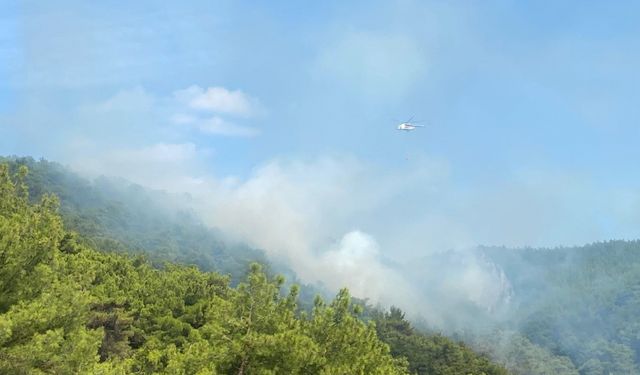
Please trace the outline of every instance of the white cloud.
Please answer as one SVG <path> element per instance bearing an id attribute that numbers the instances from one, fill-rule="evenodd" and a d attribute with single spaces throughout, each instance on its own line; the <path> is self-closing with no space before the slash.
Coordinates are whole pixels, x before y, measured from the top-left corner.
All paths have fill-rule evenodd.
<path id="1" fill-rule="evenodd" d="M 188 104 L 173 95 L 166 96 L 156 95 L 139 86 L 117 92 L 106 99 L 85 103 L 77 108 L 69 118 L 66 138 L 66 147 L 59 149 L 56 160 L 69 160 L 76 169 L 93 176 L 102 174 L 122 177 L 150 187 L 177 191 L 198 191 L 211 177 L 209 171 L 212 151 L 203 145 L 202 135 L 244 137 L 253 137 L 259 134 L 258 129 L 231 122 L 222 116 L 193 110 Z M 184 91 L 193 91 L 193 87 Z"/>
<path id="2" fill-rule="evenodd" d="M 261 111 L 261 107 L 257 100 L 251 98 L 239 90 L 231 91 L 222 87 L 211 87 L 204 89 L 195 84 L 185 89 L 175 91 L 173 95 L 173 106 L 177 111 L 170 119 L 172 123 L 187 126 L 192 129 L 196 129 L 204 134 L 240 137 L 253 137 L 259 135 L 259 130 L 255 128 L 238 124 L 229 120 L 225 116 L 233 115 L 243 117 L 249 117 L 257 114 Z"/>
<path id="3" fill-rule="evenodd" d="M 69 125 L 70 130 L 75 127 L 72 136 L 93 139 L 98 143 L 108 143 L 110 147 L 126 148 L 131 147 L 140 148 L 143 143 L 174 143 L 192 139 L 194 130 L 201 134 L 212 136 L 253 137 L 260 135 L 260 131 L 255 127 L 243 125 L 239 119 L 231 121 L 223 114 L 212 113 L 193 109 L 197 103 L 213 98 L 211 104 L 218 100 L 218 107 L 239 114 L 259 113 L 258 106 L 254 106 L 245 95 L 238 91 L 231 91 L 218 87 L 205 90 L 194 85 L 186 89 L 176 91 L 170 96 L 155 95 L 139 86 L 117 92 L 107 99 L 82 105 L 74 112 L 75 122 Z"/>
<path id="4" fill-rule="evenodd" d="M 174 92 L 174 97 L 179 101 L 194 109 L 239 116 L 247 117 L 256 114 L 258 107 L 257 101 L 239 90 L 229 90 L 223 87 L 216 86 L 204 89 L 196 85 L 193 85 L 185 89 Z"/>
<path id="5" fill-rule="evenodd" d="M 258 129 L 246 126 L 241 126 L 230 122 L 218 116 L 214 116 L 206 118 L 204 117 L 199 118 L 187 115 L 181 115 L 179 114 L 172 117 L 172 121 L 177 124 L 188 125 L 206 134 L 242 137 L 250 137 L 257 136 L 259 133 Z"/>
<path id="6" fill-rule="evenodd" d="M 255 136 L 259 134 L 258 130 L 254 128 L 244 126 L 240 126 L 229 122 L 219 117 L 215 116 L 208 119 L 201 121 L 198 128 L 205 133 L 212 134 L 217 134 L 231 136 L 243 136 L 248 137 Z"/>

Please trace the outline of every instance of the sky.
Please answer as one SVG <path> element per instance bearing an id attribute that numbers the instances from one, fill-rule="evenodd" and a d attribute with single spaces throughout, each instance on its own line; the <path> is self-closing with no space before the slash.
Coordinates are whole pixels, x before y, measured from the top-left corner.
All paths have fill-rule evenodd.
<path id="1" fill-rule="evenodd" d="M 293 262 L 302 274 L 315 275 L 332 264 L 307 270 L 325 254 L 342 254 L 346 273 L 355 260 L 373 254 L 378 262 L 406 260 L 436 251 L 480 245 L 535 246 L 574 245 L 609 239 L 640 238 L 640 174 L 635 173 L 640 157 L 640 105 L 640 31 L 638 2 L 406 1 L 297 2 L 291 1 L 227 1 L 137 2 L 61 0 L 53 2 L 3 0 L 0 19 L 0 153 L 46 157 L 90 175 L 118 175 L 154 188 L 188 192 L 201 197 L 209 222 Z M 395 129 L 398 123 L 412 117 L 426 126 L 408 134 Z"/>

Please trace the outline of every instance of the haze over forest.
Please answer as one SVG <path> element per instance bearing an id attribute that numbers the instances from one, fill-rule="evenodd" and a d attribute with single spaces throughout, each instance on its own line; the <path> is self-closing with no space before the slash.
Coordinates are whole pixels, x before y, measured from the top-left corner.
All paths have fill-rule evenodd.
<path id="1" fill-rule="evenodd" d="M 328 2 L 315 4 L 209 1 L 158 4 L 151 2 L 91 4 L 75 0 L 48 3 L 8 0 L 0 12 L 0 163 L 7 163 L 7 180 L 18 186 L 19 165 L 27 166 L 31 205 L 47 192 L 58 195 L 64 231 L 74 231 L 89 250 L 146 255 L 156 267 L 164 261 L 196 265 L 200 271 L 229 274 L 231 288 L 241 283 L 254 260 L 268 272 L 285 274 L 287 284 L 301 284 L 299 305 L 310 310 L 316 292 L 329 301 L 343 288 L 365 306 L 364 317 L 387 327 L 381 313 L 397 306 L 421 334 L 441 333 L 468 346 L 510 372 L 526 374 L 551 373 L 541 364 L 557 364 L 554 374 L 626 374 L 640 372 L 639 305 L 640 176 L 632 172 L 640 159 L 638 120 L 640 28 L 635 18 L 640 6 L 634 2 L 541 4 L 510 1 L 440 3 L 408 1 Z M 425 127 L 398 132 L 396 126 L 412 117 Z M 399 356 L 387 331 L 376 334 Z M 409 356 L 409 369 L 419 368 Z M 10 300 L 0 311 L 9 314 Z"/>

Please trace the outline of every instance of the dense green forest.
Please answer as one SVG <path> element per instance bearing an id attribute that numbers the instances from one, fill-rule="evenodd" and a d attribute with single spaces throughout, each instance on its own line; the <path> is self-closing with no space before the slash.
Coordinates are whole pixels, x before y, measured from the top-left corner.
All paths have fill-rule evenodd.
<path id="1" fill-rule="evenodd" d="M 512 373 L 524 375 L 551 374 L 583 375 L 640 373 L 640 258 L 640 241 L 610 241 L 586 246 L 549 249 L 486 247 L 475 249 L 476 254 L 504 274 L 510 293 L 501 311 L 486 311 L 470 303 L 452 304 L 453 296 L 430 295 L 434 303 L 449 307 L 451 321 L 457 320 L 457 329 L 445 331 L 448 336 L 467 343 L 475 352 L 466 345 L 450 339 L 428 325 L 415 328 L 398 308 L 387 311 L 362 304 L 365 311 L 360 315 L 348 308 L 355 322 L 374 322 L 376 338 L 387 345 L 393 358 L 405 358 L 408 372 L 423 374 L 457 374 L 466 371 L 470 373 L 501 374 L 504 370 L 488 361 L 487 356 L 504 366 Z M 280 304 L 296 281 L 293 271 L 271 266 L 262 251 L 226 239 L 223 234 L 202 224 L 196 215 L 171 203 L 175 197 L 121 181 L 102 177 L 90 182 L 56 163 L 28 158 L 4 158 L 7 168 L 4 185 L 25 166 L 30 172 L 22 177 L 26 191 L 17 193 L 22 198 L 29 196 L 30 205 L 21 206 L 25 212 L 46 207 L 62 238 L 52 246 L 59 255 L 28 260 L 35 263 L 28 276 L 12 275 L 4 265 L 2 272 L 14 286 L 31 290 L 31 300 L 43 304 L 46 293 L 31 284 L 37 278 L 35 272 L 55 273 L 63 263 L 67 277 L 93 280 L 88 286 L 55 284 L 57 288 L 71 288 L 79 297 L 87 313 L 74 321 L 87 328 L 86 334 L 104 335 L 98 346 L 98 363 L 108 363 L 133 371 L 125 362 L 138 361 L 142 342 L 172 325 L 152 328 L 142 312 L 142 304 L 147 310 L 163 311 L 169 307 L 150 307 L 154 302 L 133 300 L 143 295 L 168 293 L 158 286 L 134 290 L 144 277 L 158 277 L 165 281 L 156 281 L 178 294 L 170 298 L 187 298 L 168 280 L 172 278 L 209 278 L 219 280 L 227 296 L 237 293 L 248 285 L 247 272 L 252 262 L 261 263 L 261 270 L 252 271 L 277 291 L 274 304 Z M 330 299 L 322 289 L 307 285 L 295 288 L 298 295 L 291 313 L 299 323 L 313 316 L 318 307 L 313 302 L 319 292 L 325 300 Z M 450 252 L 431 254 L 430 268 L 449 272 L 457 266 Z M 4 323 L 21 302 L 27 309 L 28 299 L 7 300 L 3 292 L 1 311 Z M 118 279 L 119 287 L 107 292 L 98 277 L 97 269 Z M 65 262 L 78 259 L 80 253 L 87 262 L 87 276 Z M 191 311 L 186 304 L 180 308 L 170 307 L 172 318 L 190 325 L 189 320 L 175 311 Z M 436 283 L 440 274 L 434 273 L 414 282 L 421 287 Z M 117 338 L 95 320 L 98 313 L 123 337 Z M 51 329 L 37 330 L 39 320 L 21 323 L 34 331 L 24 331 L 28 337 Z M 3 250 L 19 243 L 3 234 Z M 285 273 L 288 280 L 282 285 L 274 270 Z M 3 341 L 3 354 L 18 341 Z M 117 356 L 108 354 L 111 346 L 120 348 Z M 48 193 L 59 197 L 59 207 L 54 204 Z M 179 332 L 173 327 L 171 333 L 163 332 L 164 338 Z M 185 348 L 174 341 L 176 353 Z M 140 372 L 152 372 L 157 370 L 135 368 Z M 3 200 L 11 189 L 4 186 Z M 3 328 L 2 335 L 17 331 Z M 2 230 L 9 230 L 8 220 Z M 190 327 L 199 331 L 198 323 Z M 420 261 L 413 264 L 420 270 Z M 110 302 L 95 302 L 104 298 Z M 224 373 L 230 369 L 217 368 Z M 100 326 L 104 333 L 96 333 Z"/>
<path id="2" fill-rule="evenodd" d="M 82 335 L 80 342 L 99 341 L 95 346 L 96 366 L 84 372 L 103 371 L 173 372 L 168 366 L 170 355 L 184 356 L 188 339 L 203 327 L 186 316 L 215 296 L 232 305 L 254 277 L 272 289 L 274 307 L 289 298 L 294 302 L 289 312 L 298 325 L 308 324 L 320 307 L 313 302 L 319 292 L 325 300 L 330 299 L 322 290 L 308 285 L 293 288 L 298 295 L 294 300 L 287 292 L 297 283 L 293 271 L 269 264 L 263 252 L 232 240 L 201 223 L 196 215 L 171 203 L 176 197 L 114 179 L 100 178 L 90 182 L 56 163 L 28 158 L 7 158 L 3 192 L 3 232 L 3 248 L 2 287 L 2 353 L 0 359 L 3 363 L 21 348 L 37 348 L 32 340 L 64 350 L 81 350 L 66 339 Z M 511 373 L 525 375 L 548 374 L 639 374 L 640 350 L 640 241 L 612 241 L 580 247 L 549 249 L 482 247 L 474 251 L 505 274 L 511 293 L 502 313 L 484 311 L 470 304 L 456 306 L 449 316 L 478 329 L 449 330 L 447 334 L 467 343 L 476 352 L 428 327 L 416 329 L 396 307 L 388 311 L 363 304 L 364 314 L 354 314 L 360 308 L 348 307 L 349 314 L 361 329 L 374 329 L 376 341 L 388 345 L 392 358 L 406 358 L 406 371 L 421 374 L 500 374 L 506 371 L 488 361 L 488 357 L 505 366 Z M 30 259 L 26 252 L 17 259 L 8 259 L 30 249 L 34 237 L 15 237 L 16 223 L 37 210 L 47 215 L 50 228 L 42 229 L 40 241 L 49 238 L 49 254 Z M 22 199 L 20 216 L 8 216 L 8 195 L 23 166 L 30 170 L 20 177 L 25 186 L 17 189 L 14 205 Z M 154 341 L 161 359 L 160 367 L 137 367 L 143 352 Z M 209 290 L 187 298 L 188 290 L 202 288 L 190 284 L 215 279 L 221 295 Z M 450 253 L 431 254 L 441 270 L 452 270 Z M 2 367 L 2 372 L 34 372 L 16 364 L 14 368 Z M 48 359 L 47 355 L 28 352 L 24 358 Z M 436 281 L 438 274 L 433 274 L 417 282 L 427 283 Z M 60 367 L 36 367 L 45 372 L 61 372 Z M 231 314 L 219 325 L 230 330 Z M 170 314 L 171 318 L 150 318 L 154 314 Z M 60 299 L 65 289 L 74 300 Z M 231 367 L 216 367 L 217 372 L 228 373 Z M 288 275 L 284 284 L 274 271 Z M 337 299 L 327 305 L 321 309 L 335 308 Z M 433 303 L 444 303 L 446 296 L 440 296 Z M 172 343 L 173 355 L 163 351 Z M 9 265 L 23 264 L 21 272 Z M 261 264 L 260 269 L 250 267 L 253 261 Z M 33 285 L 40 279 L 47 287 Z M 56 340 L 49 336 L 55 333 L 63 336 Z"/>
<path id="3" fill-rule="evenodd" d="M 54 194 L 60 199 L 60 212 L 66 228 L 79 233 L 88 246 L 105 251 L 121 251 L 144 253 L 153 260 L 177 262 L 196 265 L 202 270 L 214 270 L 232 276 L 232 282 L 237 282 L 251 262 L 268 263 L 263 252 L 239 243 L 225 240 L 221 234 L 203 225 L 196 215 L 173 202 L 180 198 L 188 200 L 188 196 L 176 197 L 164 192 L 151 190 L 118 179 L 102 177 L 90 181 L 71 172 L 60 164 L 26 157 L 0 158 L 0 162 L 8 163 L 11 173 L 16 173 L 21 166 L 25 166 L 30 170 L 25 179 L 32 202 L 37 202 L 46 194 Z"/>
<path id="4" fill-rule="evenodd" d="M 485 248 L 479 249 L 504 270 L 514 291 L 511 309 L 504 325 L 517 330 L 532 342 L 556 355 L 568 357 L 580 374 L 640 374 L 640 280 L 640 241 L 609 241 L 580 247 L 548 249 L 523 249 Z"/>
<path id="5" fill-rule="evenodd" d="M 0 162 L 9 165 L 10 173 L 15 174 L 22 165 L 28 168 L 29 172 L 25 179 L 25 183 L 29 190 L 29 196 L 32 203 L 38 202 L 46 193 L 58 196 L 60 204 L 59 211 L 66 229 L 79 234 L 78 241 L 92 248 L 102 251 L 145 255 L 150 262 L 159 264 L 168 261 L 197 266 L 200 270 L 217 272 L 229 276 L 231 285 L 237 285 L 243 278 L 250 263 L 259 262 L 268 274 L 284 274 L 287 278 L 287 286 L 296 283 L 301 284 L 293 271 L 284 265 L 271 263 L 261 250 L 250 247 L 243 243 L 225 238 L 223 233 L 204 225 L 198 216 L 185 207 L 191 197 L 172 195 L 162 191 L 154 191 L 121 179 L 101 177 L 91 181 L 78 175 L 58 163 L 26 157 L 0 157 Z M 310 310 L 315 295 L 320 294 L 326 298 L 332 297 L 326 290 L 310 285 L 300 289 L 300 303 Z"/>
<path id="6" fill-rule="evenodd" d="M 578 247 L 530 248 L 480 247 L 465 255 L 484 265 L 490 270 L 499 270 L 504 279 L 509 292 L 500 306 L 494 311 L 483 310 L 469 302 L 459 303 L 450 309 L 451 320 L 458 320 L 458 325 L 448 333 L 468 343 L 478 351 L 486 353 L 516 374 L 564 374 L 568 375 L 623 374 L 640 374 L 640 249 L 640 241 L 606 241 Z M 443 252 L 413 263 L 419 269 L 439 269 L 446 273 L 455 273 L 459 265 L 458 255 L 452 252 Z M 441 274 L 428 277 L 425 282 L 435 283 Z M 421 288 L 427 288 L 424 280 L 414 279 L 415 284 L 422 281 Z"/>
<path id="7" fill-rule="evenodd" d="M 353 303 L 345 288 L 328 304 L 317 296 L 309 312 L 298 307 L 299 287 L 294 285 L 285 290 L 282 276 L 269 277 L 257 262 L 251 265 L 242 282 L 230 287 L 230 277 L 173 263 L 151 263 L 146 256 L 99 251 L 91 247 L 92 240 L 67 230 L 58 212 L 59 202 L 54 195 L 42 194 L 37 202 L 30 201 L 27 167 L 14 164 L 12 168 L 5 164 L 0 165 L 0 325 L 0 373 L 22 374 L 55 373 L 123 374 L 128 373 L 209 374 L 218 373 L 249 374 L 383 374 L 409 373 L 430 374 L 506 374 L 505 370 L 473 352 L 464 345 L 439 336 L 425 336 L 415 332 L 398 309 L 379 314 L 377 320 L 362 318 L 362 307 Z"/>

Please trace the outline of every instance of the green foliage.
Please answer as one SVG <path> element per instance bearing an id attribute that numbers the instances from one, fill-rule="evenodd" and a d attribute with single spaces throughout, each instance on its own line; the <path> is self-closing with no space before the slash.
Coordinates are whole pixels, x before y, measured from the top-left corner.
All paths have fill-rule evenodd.
<path id="1" fill-rule="evenodd" d="M 12 181 L 7 165 L 0 165 L 0 369 L 0 373 L 25 374 L 52 373 L 86 373 L 96 362 L 102 331 L 85 328 L 92 296 L 83 287 L 75 282 L 77 278 L 65 272 L 65 260 L 58 248 L 64 237 L 61 220 L 56 213 L 57 200 L 50 196 L 45 196 L 35 205 L 30 205 L 23 181 L 26 172 L 23 168 L 17 176 L 17 181 Z"/>
<path id="2" fill-rule="evenodd" d="M 364 323 L 361 305 L 354 305 L 345 288 L 327 306 L 319 296 L 311 308 L 310 288 L 301 289 L 290 283 L 286 294 L 283 277 L 269 277 L 260 265 L 252 264 L 242 283 L 244 269 L 256 252 L 244 247 L 228 248 L 212 232 L 186 215 L 171 219 L 171 211 L 161 212 L 147 196 L 150 192 L 134 187 L 126 188 L 103 179 L 91 185 L 56 164 L 28 159 L 11 159 L 9 164 L 0 166 L 0 355 L 0 373 L 30 374 L 51 373 L 129 374 L 134 373 L 203 374 L 406 374 L 409 357 L 412 371 L 427 362 L 433 374 L 450 373 L 443 370 L 464 369 L 473 375 L 481 358 L 466 350 L 463 356 L 437 356 L 451 346 L 456 350 L 466 349 L 440 336 L 432 337 L 412 333 L 412 340 L 418 343 L 410 353 L 398 349 L 393 334 L 379 334 L 393 349 L 379 339 L 374 322 Z M 231 277 L 170 263 L 161 260 L 196 262 L 201 269 L 216 269 L 230 273 Z M 298 296 L 302 293 L 308 306 L 301 310 Z M 61 204 L 50 192 L 61 195 Z M 25 164 L 34 169 L 28 175 Z"/>
<path id="3" fill-rule="evenodd" d="M 535 345 L 565 364 L 569 362 L 574 370 L 562 373 L 599 374 L 640 374 L 640 325 L 637 318 L 640 308 L 640 241 L 609 241 L 581 247 L 550 249 L 520 249 L 484 248 L 484 252 L 505 271 L 513 286 L 515 298 L 513 304 L 518 307 L 512 311 L 509 323 L 513 326 L 517 326 L 529 345 Z M 550 363 L 541 356 L 536 361 Z M 519 338 L 517 347 L 525 347 Z M 535 351 L 525 350 L 530 356 Z"/>
<path id="4" fill-rule="evenodd" d="M 151 191 L 121 180 L 101 177 L 90 182 L 56 163 L 28 158 L 0 158 L 0 162 L 6 162 L 11 173 L 17 173 L 21 168 L 30 170 L 24 177 L 24 188 L 28 191 L 33 203 L 50 194 L 55 194 L 60 199 L 60 213 L 67 229 L 81 234 L 77 240 L 97 250 L 144 253 L 157 263 L 168 261 L 197 265 L 201 270 L 219 272 L 231 275 L 233 284 L 239 282 L 251 262 L 267 263 L 264 255 L 261 251 L 239 244 L 231 244 L 221 240 L 220 234 L 202 224 L 194 214 L 171 203 L 177 199 L 188 201 L 189 197 L 176 197 L 160 191 Z"/>
<path id="5" fill-rule="evenodd" d="M 391 374 L 402 373 L 401 369 L 407 364 L 403 359 L 390 360 L 389 349 L 387 345 L 378 342 L 374 323 L 366 324 L 357 318 L 358 307 L 351 304 L 349 293 L 346 289 L 342 289 L 332 303 L 326 306 L 322 300 L 318 299 L 315 305 L 309 328 L 312 335 L 320 344 L 322 352 L 328 360 L 327 367 L 321 374 Z M 367 343 L 364 345 L 355 345 L 359 342 Z"/>
<path id="6" fill-rule="evenodd" d="M 406 374 L 405 362 L 391 357 L 388 347 L 377 338 L 374 327 L 366 324 L 356 316 L 347 291 L 343 289 L 329 306 L 320 303 L 310 316 L 299 314 L 297 303 L 298 289 L 295 285 L 286 293 L 282 293 L 283 277 L 269 278 L 258 264 L 252 264 L 245 281 L 235 288 L 229 287 L 229 278 L 215 273 L 201 272 L 195 268 L 170 264 L 157 269 L 143 258 L 111 253 L 100 253 L 77 241 L 75 235 L 64 231 L 61 218 L 56 213 L 56 199 L 46 195 L 36 204 L 30 204 L 23 180 L 25 176 L 24 170 L 13 178 L 6 165 L 0 165 L 0 286 L 0 373 L 23 374 L 115 374 L 142 373 L 181 374 Z"/>
<path id="7" fill-rule="evenodd" d="M 401 310 L 392 306 L 389 312 L 378 312 L 374 313 L 377 324 L 377 331 L 380 338 L 390 346 L 392 354 L 397 357 L 402 356 L 408 359 L 410 372 L 422 375 L 455 375 L 459 374 L 472 375 L 507 375 L 507 370 L 491 362 L 487 357 L 479 355 L 462 343 L 457 343 L 441 335 L 426 335 L 418 333 L 405 318 Z"/>
<path id="8" fill-rule="evenodd" d="M 510 371 L 513 375 L 578 375 L 579 373 L 569 357 L 554 354 L 547 349 L 530 342 L 527 338 L 516 332 L 508 331 L 496 331 L 481 337 L 468 338 L 471 345 L 482 352 L 491 353 L 495 360 L 500 363 Z"/>

